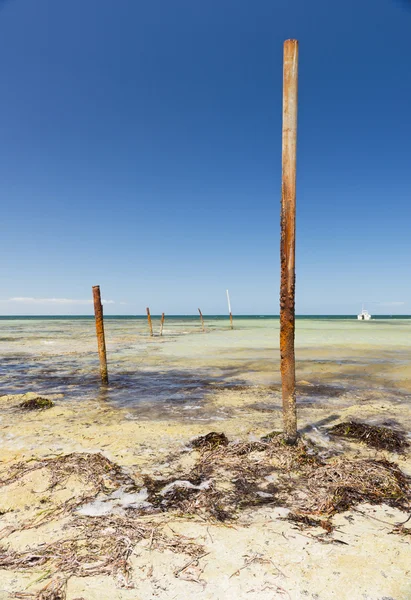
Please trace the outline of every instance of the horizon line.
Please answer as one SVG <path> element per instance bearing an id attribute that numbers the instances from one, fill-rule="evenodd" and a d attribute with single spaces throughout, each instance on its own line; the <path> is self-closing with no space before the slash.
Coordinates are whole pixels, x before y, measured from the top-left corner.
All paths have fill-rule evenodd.
<path id="1" fill-rule="evenodd" d="M 52 317 L 56 318 L 60 317 L 69 318 L 94 318 L 94 314 L 11 314 L 7 315 L 0 315 L 0 318 L 37 318 Z M 353 317 L 358 315 L 355 313 L 300 313 L 295 315 L 296 318 L 307 317 Z M 255 317 L 259 317 L 280 318 L 280 314 L 258 313 L 240 313 L 236 315 L 234 313 L 232 318 Z M 147 314 L 105 314 L 104 317 L 109 318 L 147 318 Z M 400 317 L 411 317 L 411 314 L 403 313 L 393 314 L 395 313 L 375 313 L 371 316 Z M 177 313 L 169 314 L 165 313 L 165 317 L 195 317 L 199 318 L 198 314 L 194 313 Z M 212 317 L 223 317 L 229 319 L 229 313 L 204 313 L 203 316 Z M 151 316 L 161 318 L 161 313 L 158 314 L 152 313 Z"/>

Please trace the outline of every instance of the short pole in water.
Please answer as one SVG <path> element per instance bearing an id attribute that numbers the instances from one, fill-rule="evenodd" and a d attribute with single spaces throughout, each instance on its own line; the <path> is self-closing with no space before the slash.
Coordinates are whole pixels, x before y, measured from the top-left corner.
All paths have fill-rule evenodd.
<path id="1" fill-rule="evenodd" d="M 151 317 L 149 307 L 146 308 L 147 313 L 148 325 L 149 325 L 150 335 L 152 338 L 153 334 L 153 330 Z"/>
<path id="2" fill-rule="evenodd" d="M 103 384 L 108 384 L 108 376 L 106 352 L 105 337 L 104 329 L 103 308 L 101 300 L 100 290 L 99 286 L 92 286 L 93 297 L 97 339 L 100 364 L 101 379 Z"/>
<path id="3" fill-rule="evenodd" d="M 200 317 L 202 329 L 203 333 L 205 330 L 204 321 L 202 313 L 199 307 L 198 310 Z"/>

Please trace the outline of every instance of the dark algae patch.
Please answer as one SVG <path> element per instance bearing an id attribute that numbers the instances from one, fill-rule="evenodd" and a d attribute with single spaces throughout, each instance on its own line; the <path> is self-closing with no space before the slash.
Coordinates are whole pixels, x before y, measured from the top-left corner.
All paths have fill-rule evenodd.
<path id="1" fill-rule="evenodd" d="M 229 442 L 228 439 L 224 433 L 211 432 L 203 436 L 200 436 L 191 441 L 191 445 L 193 448 L 200 449 L 200 448 L 207 449 L 212 449 L 216 448 L 220 446 L 227 446 Z"/>
<path id="2" fill-rule="evenodd" d="M 409 445 L 403 433 L 391 429 L 387 427 L 370 425 L 353 421 L 338 424 L 328 430 L 329 433 L 333 435 L 359 441 L 379 450 L 387 450 L 391 452 L 404 452 Z"/>
<path id="3" fill-rule="evenodd" d="M 54 402 L 47 398 L 42 397 L 38 396 L 38 397 L 28 399 L 19 404 L 19 408 L 28 411 L 41 410 L 45 410 L 54 407 Z"/>

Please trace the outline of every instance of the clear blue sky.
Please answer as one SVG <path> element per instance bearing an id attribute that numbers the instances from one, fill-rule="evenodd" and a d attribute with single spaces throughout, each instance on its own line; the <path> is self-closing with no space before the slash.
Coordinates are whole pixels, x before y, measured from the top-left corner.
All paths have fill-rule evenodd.
<path id="1" fill-rule="evenodd" d="M 205 313 L 226 313 L 225 288 L 230 288 L 234 313 L 278 313 L 281 140 L 282 44 L 290 36 L 300 41 L 297 219 L 297 313 L 356 313 L 364 300 L 371 313 L 411 313 L 411 3 L 404 0 L 206 0 L 150 0 L 0 0 L 0 177 L 1 215 L 0 314 L 91 314 L 91 285 L 101 285 L 107 314 L 142 314 L 148 305 L 153 313 L 194 313 L 199 305 Z"/>

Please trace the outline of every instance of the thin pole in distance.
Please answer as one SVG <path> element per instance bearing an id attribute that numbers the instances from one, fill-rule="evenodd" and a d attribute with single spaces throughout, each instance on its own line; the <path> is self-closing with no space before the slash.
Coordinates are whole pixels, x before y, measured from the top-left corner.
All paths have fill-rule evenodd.
<path id="1" fill-rule="evenodd" d="M 150 334 L 151 337 L 153 337 L 153 330 L 151 316 L 149 307 L 146 308 L 148 322 Z"/>
<path id="2" fill-rule="evenodd" d="M 203 333 L 205 330 L 205 328 L 203 316 L 201 311 L 199 307 L 198 310 L 200 317 L 201 325 Z"/>
<path id="3" fill-rule="evenodd" d="M 233 329 L 233 320 L 231 306 L 229 292 L 227 288 L 226 292 L 227 296 L 228 308 L 229 312 L 230 324 L 231 329 Z"/>

